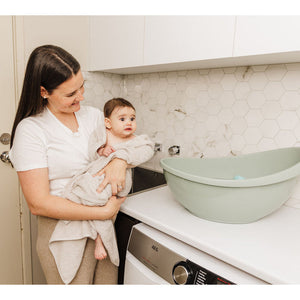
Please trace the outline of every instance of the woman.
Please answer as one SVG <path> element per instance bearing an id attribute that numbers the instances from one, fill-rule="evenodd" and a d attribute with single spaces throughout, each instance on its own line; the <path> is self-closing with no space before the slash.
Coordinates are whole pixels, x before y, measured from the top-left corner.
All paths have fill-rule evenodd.
<path id="1" fill-rule="evenodd" d="M 75 173 L 88 163 L 88 140 L 90 135 L 103 121 L 103 114 L 95 108 L 89 107 L 81 107 L 80 103 L 84 98 L 84 81 L 79 64 L 74 57 L 60 47 L 49 45 L 45 45 L 35 49 L 29 58 L 26 69 L 22 92 L 12 131 L 10 158 L 18 174 L 21 187 L 31 213 L 38 216 L 38 229 L 37 250 L 48 285 L 62 283 L 53 258 L 48 245 L 50 237 L 57 223 L 57 219 L 74 220 L 102 220 L 114 218 L 125 199 L 112 196 L 106 205 L 102 207 L 93 207 L 77 204 L 61 197 L 65 185 Z M 71 283 L 75 284 L 106 283 L 117 283 L 117 268 L 109 260 L 97 261 L 94 257 L 94 241 L 88 238 L 82 262 L 75 278 Z M 115 159 L 96 175 L 105 174 L 105 179 L 99 188 L 101 190 L 110 182 L 114 195 L 124 187 L 127 163 L 120 159 Z"/>

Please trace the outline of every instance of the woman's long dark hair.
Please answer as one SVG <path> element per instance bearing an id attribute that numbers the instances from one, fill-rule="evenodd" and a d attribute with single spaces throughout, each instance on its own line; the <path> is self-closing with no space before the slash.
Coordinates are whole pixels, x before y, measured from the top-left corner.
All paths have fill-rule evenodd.
<path id="1" fill-rule="evenodd" d="M 37 48 L 32 52 L 29 58 L 26 69 L 25 74 L 22 91 L 11 133 L 11 142 L 10 147 L 12 147 L 16 128 L 20 121 L 27 117 L 38 114 L 42 112 L 47 103 L 47 100 L 41 97 L 41 86 L 45 88 L 49 94 L 61 84 L 76 74 L 80 69 L 80 65 L 76 59 L 73 56 L 63 49 L 57 46 L 49 45 L 45 45 Z"/>

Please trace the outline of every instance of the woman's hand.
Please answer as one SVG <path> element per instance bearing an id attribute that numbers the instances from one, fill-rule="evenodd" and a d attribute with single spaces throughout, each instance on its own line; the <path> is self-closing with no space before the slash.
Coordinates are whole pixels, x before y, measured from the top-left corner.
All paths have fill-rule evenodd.
<path id="1" fill-rule="evenodd" d="M 104 174 L 105 174 L 105 176 L 102 182 L 99 186 L 97 190 L 98 193 L 101 193 L 106 186 L 107 184 L 111 184 L 112 191 L 112 195 L 115 195 L 123 189 L 125 185 L 125 179 L 127 164 L 127 162 L 121 159 L 115 158 L 100 171 L 92 176 L 100 176 Z"/>
<path id="2" fill-rule="evenodd" d="M 108 201 L 104 207 L 105 207 L 107 216 L 107 219 L 113 219 L 117 214 L 120 208 L 121 204 L 125 201 L 126 197 L 121 197 L 111 196 Z"/>

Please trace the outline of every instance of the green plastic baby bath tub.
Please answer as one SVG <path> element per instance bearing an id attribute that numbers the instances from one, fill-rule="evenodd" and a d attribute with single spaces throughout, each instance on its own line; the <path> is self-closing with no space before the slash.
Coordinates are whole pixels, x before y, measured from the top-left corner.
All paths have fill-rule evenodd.
<path id="1" fill-rule="evenodd" d="M 300 175 L 300 148 L 292 147 L 232 157 L 216 158 L 165 158 L 160 161 L 167 183 L 175 199 L 193 214 L 201 218 L 217 222 L 232 223 L 249 223 L 257 220 L 275 211 L 283 204 L 287 201 L 296 182 L 297 175 Z"/>

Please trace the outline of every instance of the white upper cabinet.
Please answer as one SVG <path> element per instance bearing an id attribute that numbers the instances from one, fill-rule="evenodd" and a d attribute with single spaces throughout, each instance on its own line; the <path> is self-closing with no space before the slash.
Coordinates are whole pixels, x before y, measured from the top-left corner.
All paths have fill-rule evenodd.
<path id="1" fill-rule="evenodd" d="M 266 54 L 278 53 L 296 51 L 300 51 L 300 40 L 299 36 L 300 32 L 300 16 L 238 16 L 236 23 L 236 31 L 233 56 L 242 56 Z"/>
<path id="2" fill-rule="evenodd" d="M 122 74 L 146 72 L 165 71 L 203 67 L 207 60 L 211 60 L 232 57 L 235 22 L 236 17 L 232 16 L 92 16 L 90 20 L 90 70 L 97 70 L 120 73 Z"/>
<path id="3" fill-rule="evenodd" d="M 94 16 L 90 18 L 90 70 L 101 70 L 132 67 L 143 65 L 143 52 L 144 30 L 144 16 Z"/>
<path id="4" fill-rule="evenodd" d="M 26 16 L 17 18 L 23 18 L 25 54 L 26 58 L 36 46 L 48 43 L 52 43 L 63 47 L 75 56 L 81 64 L 83 71 L 103 71 L 122 74 L 179 70 L 201 68 L 211 68 L 243 65 L 281 63 L 298 62 L 300 55 L 300 16 L 295 16 Z"/>
<path id="5" fill-rule="evenodd" d="M 105 16 L 91 17 L 90 30 L 90 70 L 99 70 L 123 74 L 147 72 L 169 71 L 198 68 L 210 68 L 246 65 L 299 62 L 300 52 L 300 40 L 298 36 L 300 32 L 300 16 L 294 16 Z"/>
<path id="6" fill-rule="evenodd" d="M 144 61 L 144 65 L 148 65 L 203 60 L 228 57 L 232 56 L 234 36 L 235 16 L 145 16 L 145 23 Z"/>

